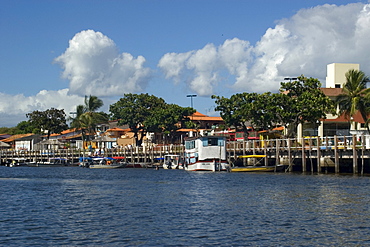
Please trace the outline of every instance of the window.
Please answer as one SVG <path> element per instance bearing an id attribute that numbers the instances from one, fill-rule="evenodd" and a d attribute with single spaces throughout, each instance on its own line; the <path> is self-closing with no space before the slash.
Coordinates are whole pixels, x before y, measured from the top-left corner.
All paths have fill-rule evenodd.
<path id="1" fill-rule="evenodd" d="M 189 141 L 185 143 L 185 148 L 187 149 L 191 149 L 195 148 L 195 141 Z"/>
<path id="2" fill-rule="evenodd" d="M 208 141 L 208 146 L 218 146 L 218 138 L 209 138 Z"/>

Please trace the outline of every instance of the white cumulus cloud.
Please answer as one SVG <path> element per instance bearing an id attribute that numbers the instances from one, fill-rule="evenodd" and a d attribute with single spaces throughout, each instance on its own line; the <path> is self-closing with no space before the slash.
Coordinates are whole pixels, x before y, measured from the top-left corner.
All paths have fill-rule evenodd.
<path id="1" fill-rule="evenodd" d="M 367 75 L 370 71 L 370 51 L 368 43 L 370 36 L 370 4 L 354 3 L 340 6 L 327 4 L 307 9 L 302 9 L 290 18 L 278 21 L 275 27 L 269 28 L 255 45 L 250 45 L 248 41 L 237 39 L 227 40 L 221 45 L 217 47 L 213 44 L 207 44 L 204 48 L 183 53 L 167 53 L 160 59 L 158 66 L 163 72 L 167 79 L 172 79 L 177 83 L 184 81 L 192 91 L 204 96 L 222 92 L 222 88 L 231 87 L 235 91 L 257 92 L 276 91 L 285 77 L 295 77 L 302 74 L 320 79 L 323 83 L 326 75 L 326 65 L 332 63 L 358 63 Z"/>
<path id="2" fill-rule="evenodd" d="M 159 60 L 158 67 L 164 72 L 166 79 L 173 79 L 177 84 L 181 81 L 186 81 L 190 89 L 202 96 L 211 95 L 222 78 L 219 73 L 223 70 L 227 70 L 228 73 L 236 77 L 236 81 L 243 80 L 247 72 L 247 62 L 250 56 L 250 47 L 249 42 L 233 38 L 235 39 L 225 41 L 224 44 L 217 47 L 212 44 L 208 44 L 201 49 L 184 53 L 167 53 Z"/>
<path id="3" fill-rule="evenodd" d="M 151 76 L 151 69 L 144 67 L 145 59 L 143 56 L 134 57 L 128 53 L 119 53 L 117 46 L 111 39 L 99 32 L 91 30 L 86 30 L 78 33 L 69 41 L 69 46 L 64 53 L 55 59 L 55 62 L 59 64 L 63 69 L 62 77 L 70 81 L 69 89 L 72 94 L 84 95 L 107 96 L 121 96 L 125 93 L 132 93 L 142 91 L 146 86 Z"/>
<path id="4" fill-rule="evenodd" d="M 36 110 L 43 111 L 52 108 L 63 109 L 68 116 L 70 112 L 74 112 L 76 110 L 76 106 L 80 104 L 84 104 L 84 98 L 77 95 L 70 95 L 68 89 L 63 89 L 56 91 L 51 91 L 43 90 L 33 96 L 24 96 L 23 94 L 13 95 L 5 94 L 0 92 L 0 115 L 2 126 L 14 126 L 18 123 L 22 121 L 27 120 L 26 114 Z"/>

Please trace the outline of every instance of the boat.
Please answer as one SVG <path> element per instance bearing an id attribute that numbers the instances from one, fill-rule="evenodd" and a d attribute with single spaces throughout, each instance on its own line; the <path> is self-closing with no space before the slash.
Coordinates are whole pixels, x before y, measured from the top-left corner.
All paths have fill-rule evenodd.
<path id="1" fill-rule="evenodd" d="M 283 166 L 281 165 L 265 166 L 267 165 L 262 164 L 262 160 L 263 162 L 265 158 L 266 160 L 266 155 L 241 155 L 243 156 L 238 156 L 238 159 L 231 168 L 230 166 L 230 171 L 233 172 L 272 172 L 279 171 L 283 169 Z M 246 159 L 245 162 L 244 162 L 240 159 Z M 242 164 L 247 164 L 245 165 Z"/>
<path id="2" fill-rule="evenodd" d="M 202 136 L 200 137 L 193 137 L 185 139 L 185 160 L 184 169 L 188 171 L 227 171 L 229 166 L 226 157 L 226 137 L 220 136 Z"/>
<path id="3" fill-rule="evenodd" d="M 79 160 L 79 164 L 78 162 L 79 167 L 88 168 L 93 162 L 92 158 L 90 157 L 80 157 Z"/>
<path id="4" fill-rule="evenodd" d="M 124 168 L 126 164 L 120 161 L 119 159 L 115 159 L 111 157 L 102 157 L 100 158 L 92 158 L 92 162 L 89 166 L 89 168 L 94 169 L 109 169 Z"/>
<path id="5" fill-rule="evenodd" d="M 7 164 L 8 167 L 16 167 L 27 166 L 27 163 L 25 159 L 21 158 L 16 158 L 12 159 L 10 163 Z"/>
<path id="6" fill-rule="evenodd" d="M 180 158 L 180 155 L 179 155 L 167 154 L 169 155 L 165 155 L 164 158 L 163 168 L 166 169 L 183 169 L 183 165 Z"/>
<path id="7" fill-rule="evenodd" d="M 31 167 L 55 167 L 68 166 L 72 166 L 72 163 L 67 160 L 68 159 L 62 158 L 51 158 L 47 161 L 41 162 L 29 162 L 27 165 Z"/>

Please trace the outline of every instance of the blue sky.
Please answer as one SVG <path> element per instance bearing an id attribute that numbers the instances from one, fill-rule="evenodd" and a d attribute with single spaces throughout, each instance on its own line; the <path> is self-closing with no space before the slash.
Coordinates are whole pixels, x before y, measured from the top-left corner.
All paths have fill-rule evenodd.
<path id="1" fill-rule="evenodd" d="M 218 114 L 213 111 L 214 102 L 209 96 L 214 94 L 228 97 L 234 93 L 276 91 L 284 77 L 302 75 L 318 78 L 325 84 L 326 65 L 333 62 L 359 63 L 365 73 L 370 74 L 370 8 L 368 1 L 270 0 L 259 1 L 217 0 L 163 0 L 103 1 L 65 0 L 61 1 L 3 0 L 0 6 L 0 83 L 0 126 L 13 126 L 26 119 L 25 114 L 37 110 L 45 110 L 52 107 L 71 112 L 77 104 L 82 104 L 84 95 L 96 95 L 103 99 L 105 111 L 125 93 L 148 93 L 164 98 L 167 102 L 190 107 L 190 100 L 186 95 L 195 93 L 194 107 L 200 112 L 210 115 Z"/>

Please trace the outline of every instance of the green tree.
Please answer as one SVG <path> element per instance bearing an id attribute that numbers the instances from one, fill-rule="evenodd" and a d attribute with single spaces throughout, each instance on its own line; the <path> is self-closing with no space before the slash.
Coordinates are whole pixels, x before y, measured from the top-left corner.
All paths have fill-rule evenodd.
<path id="1" fill-rule="evenodd" d="M 144 126 L 150 126 L 147 130 L 152 132 L 163 133 L 169 136 L 171 143 L 174 141 L 175 135 L 178 129 L 182 128 L 187 125 L 190 121 L 190 117 L 189 116 L 196 112 L 194 108 L 188 107 L 182 107 L 175 104 L 165 104 L 164 107 L 156 108 L 148 118 L 144 122 Z"/>
<path id="2" fill-rule="evenodd" d="M 335 103 L 320 90 L 321 84 L 319 80 L 314 78 L 308 78 L 301 75 L 297 81 L 283 83 L 282 81 L 280 91 L 288 96 L 288 97 L 281 96 L 282 101 L 277 103 L 277 105 L 280 109 L 278 117 L 283 125 L 288 128 L 288 137 L 292 137 L 298 125 L 306 122 L 316 124 L 321 119 L 326 119 L 326 114 L 336 114 L 335 107 Z"/>
<path id="3" fill-rule="evenodd" d="M 215 99 L 216 106 L 215 110 L 220 112 L 220 116 L 222 117 L 225 122 L 226 126 L 233 127 L 237 129 L 241 129 L 244 133 L 244 138 L 247 138 L 248 134 L 248 128 L 251 123 L 250 122 L 254 113 L 254 104 L 258 97 L 258 93 L 240 93 L 233 95 L 229 98 L 222 97 L 214 95 L 210 98 Z"/>
<path id="4" fill-rule="evenodd" d="M 65 110 L 60 110 L 53 108 L 42 111 L 34 111 L 30 113 L 26 114 L 26 117 L 30 119 L 29 120 L 30 124 L 33 126 L 36 133 L 37 134 L 47 133 L 47 137 L 49 140 L 50 135 L 54 133 L 60 133 L 68 128 L 68 126 L 66 123 L 66 115 L 64 111 Z"/>
<path id="5" fill-rule="evenodd" d="M 362 117 L 365 122 L 366 127 L 369 133 L 368 118 L 370 103 L 370 88 L 366 88 L 366 84 L 369 80 L 369 77 L 366 76 L 364 72 L 357 70 L 352 69 L 345 73 L 346 81 L 343 87 L 343 93 L 338 96 L 337 101 L 339 108 L 339 114 L 344 114 L 351 123 L 353 118 L 356 112 L 360 112 Z"/>
<path id="6" fill-rule="evenodd" d="M 17 124 L 16 129 L 17 134 L 24 134 L 37 132 L 36 127 L 32 125 L 29 121 L 21 121 L 21 122 Z"/>
<path id="7" fill-rule="evenodd" d="M 88 137 L 95 135 L 97 125 L 108 122 L 109 118 L 109 115 L 103 112 L 95 112 L 103 106 L 103 101 L 97 97 L 89 95 L 91 96 L 85 96 L 84 105 L 78 105 L 76 109 L 76 117 L 72 118 L 71 127 L 82 130 L 82 137 L 84 142 L 90 138 Z"/>
<path id="8" fill-rule="evenodd" d="M 112 119 L 118 120 L 118 124 L 123 125 L 128 125 L 131 130 L 134 134 L 135 141 L 137 146 L 141 145 L 143 138 L 146 134 L 148 130 L 156 129 L 156 123 L 152 120 L 156 118 L 152 115 L 159 111 L 158 109 L 164 109 L 166 105 L 165 101 L 161 98 L 152 95 L 146 94 L 133 94 L 129 93 L 131 94 L 126 94 L 117 102 L 111 105 L 110 106 L 110 110 Z"/>
<path id="9" fill-rule="evenodd" d="M 321 119 L 325 119 L 327 113 L 335 114 L 335 109 L 334 102 L 329 99 L 320 89 L 321 83 L 316 79 L 302 76 L 296 81 L 281 83 L 280 93 L 273 93 L 267 92 L 263 94 L 249 93 L 244 93 L 232 95 L 230 99 L 213 95 L 212 97 L 217 105 L 216 109 L 229 127 L 241 128 L 247 134 L 247 125 L 251 123 L 254 128 L 260 128 L 269 129 L 276 125 L 284 125 L 288 130 L 288 138 L 294 134 L 298 124 L 307 122 L 314 123 Z"/>

